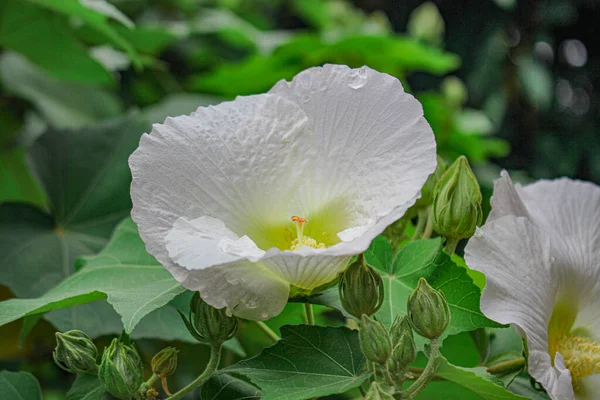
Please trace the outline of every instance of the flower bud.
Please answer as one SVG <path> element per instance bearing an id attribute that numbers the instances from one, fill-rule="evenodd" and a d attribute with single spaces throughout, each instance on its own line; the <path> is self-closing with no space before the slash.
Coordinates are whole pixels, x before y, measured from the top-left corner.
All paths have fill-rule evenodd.
<path id="1" fill-rule="evenodd" d="M 433 202 L 433 226 L 436 232 L 447 238 L 457 239 L 468 238 L 474 234 L 477 226 L 482 222 L 482 197 L 478 183 L 469 166 L 468 162 L 464 156 L 460 156 L 446 171 L 440 178 L 435 188 Z"/>
<path id="2" fill-rule="evenodd" d="M 418 199 L 413 207 L 419 209 L 425 208 L 432 204 L 433 200 L 435 187 L 437 183 L 448 167 L 447 162 L 443 158 L 438 155 L 437 158 L 437 166 L 435 171 L 428 178 L 421 191 L 421 198 Z"/>
<path id="3" fill-rule="evenodd" d="M 84 332 L 77 330 L 72 330 L 64 333 L 56 332 L 56 339 L 57 343 L 53 355 L 54 361 L 59 367 L 68 372 L 76 374 L 95 374 L 98 369 L 96 362 L 98 355 L 98 350 L 92 341 Z"/>
<path id="4" fill-rule="evenodd" d="M 131 399 L 132 395 L 138 390 L 143 382 L 143 376 L 144 370 L 142 361 L 138 353 L 133 346 L 129 346 L 122 343 L 117 339 L 113 339 L 109 347 L 104 350 L 98 374 L 99 379 L 108 392 L 118 399 Z"/>
<path id="5" fill-rule="evenodd" d="M 408 31 L 410 35 L 432 45 L 439 45 L 442 41 L 445 29 L 445 23 L 438 9 L 434 3 L 430 2 L 425 2 L 418 7 L 411 13 L 408 24 Z"/>
<path id="6" fill-rule="evenodd" d="M 403 334 L 405 335 L 400 336 L 392 351 L 391 358 L 390 357 L 391 364 L 399 370 L 405 367 L 414 362 L 417 356 L 417 351 L 413 336 L 408 334 Z"/>
<path id="7" fill-rule="evenodd" d="M 443 294 L 439 291 L 432 288 L 424 278 L 420 278 L 418 286 L 413 293 L 409 296 L 407 304 L 408 317 L 414 331 L 418 334 L 429 339 L 435 339 L 442 335 L 446 329 L 450 321 L 450 310 Z"/>
<path id="8" fill-rule="evenodd" d="M 360 346 L 363 353 L 368 360 L 384 365 L 390 356 L 392 348 L 392 345 L 390 337 L 384 326 L 379 322 L 363 314 L 361 318 L 361 324 L 359 334 Z"/>
<path id="9" fill-rule="evenodd" d="M 414 338 L 413 331 L 411 327 L 407 316 L 400 317 L 396 316 L 390 328 L 390 333 L 392 341 L 393 347 L 397 344 L 402 336 L 407 335 L 411 337 L 409 338 Z"/>
<path id="10" fill-rule="evenodd" d="M 377 271 L 366 263 L 364 256 L 361 254 L 357 256 L 356 261 L 349 265 L 340 278 L 338 286 L 340 299 L 343 306 L 346 311 L 355 317 L 360 319 L 363 314 L 370 316 L 376 313 L 383 303 L 384 297 L 384 285 L 382 279 Z"/>
<path id="11" fill-rule="evenodd" d="M 192 298 L 190 304 L 190 312 L 188 320 L 180 311 L 180 314 L 189 332 L 199 341 L 210 344 L 219 345 L 233 337 L 237 331 L 238 324 L 237 318 L 228 316 L 225 309 L 217 309 L 207 304 L 200 296 L 197 291 Z"/>
<path id="12" fill-rule="evenodd" d="M 171 375 L 175 373 L 177 367 L 177 363 L 178 355 L 179 351 L 173 347 L 168 347 L 163 349 L 152 358 L 151 363 L 152 372 L 161 378 Z"/>
<path id="13" fill-rule="evenodd" d="M 377 382 L 372 382 L 370 388 L 365 397 L 365 400 L 394 400 L 394 397 L 383 389 Z"/>

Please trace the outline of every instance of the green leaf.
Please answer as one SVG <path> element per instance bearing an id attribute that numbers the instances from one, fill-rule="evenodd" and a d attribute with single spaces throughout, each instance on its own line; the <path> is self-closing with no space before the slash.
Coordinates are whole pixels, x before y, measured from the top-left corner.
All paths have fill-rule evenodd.
<path id="1" fill-rule="evenodd" d="M 15 147 L 6 151 L 0 151 L 0 204 L 6 202 L 21 202 L 28 203 L 35 206 L 44 207 L 46 203 L 44 194 L 30 172 L 26 163 L 24 150 Z"/>
<path id="2" fill-rule="evenodd" d="M 27 372 L 11 372 L 7 370 L 0 372 L 0 399 L 23 400 L 42 400 L 42 392 L 39 384 L 36 378 L 31 374 Z"/>
<path id="3" fill-rule="evenodd" d="M 263 400 L 286 400 L 305 399 L 343 392 L 361 385 L 371 374 L 365 370 L 365 359 L 360 350 L 357 332 L 344 327 L 337 328 L 302 325 L 294 326 L 288 325 L 281 328 L 282 339 L 273 346 L 264 350 L 257 356 L 240 362 L 222 371 L 227 373 L 244 375 L 261 388 L 264 394 Z"/>
<path id="4" fill-rule="evenodd" d="M 534 400 L 547 400 L 551 399 L 541 387 L 535 388 L 529 378 L 519 376 L 510 384 L 509 389 L 513 392 L 520 395 L 525 396 L 529 399 Z"/>
<path id="5" fill-rule="evenodd" d="M 81 264 L 81 270 L 67 278 L 56 287 L 37 299 L 13 299 L 0 303 L 0 326 L 22 317 L 106 298 L 122 318 L 124 328 L 127 333 L 131 333 L 142 317 L 165 305 L 177 295 L 185 290 L 158 262 L 145 251 L 145 247 L 138 234 L 136 226 L 130 219 L 126 219 L 118 228 L 106 248 L 98 256 L 84 258 Z"/>
<path id="6" fill-rule="evenodd" d="M 17 54 L 8 52 L 0 57 L 0 78 L 7 91 L 32 103 L 51 126 L 58 128 L 76 128 L 120 115 L 122 108 L 119 99 L 115 96 L 97 88 L 73 83 L 67 83 L 51 77 L 44 71 L 32 64 L 23 57 Z"/>
<path id="7" fill-rule="evenodd" d="M 69 17 L 75 17 L 80 19 L 91 27 L 111 40 L 111 42 L 125 50 L 137 65 L 141 67 L 141 62 L 138 57 L 134 47 L 126 40 L 116 32 L 112 26 L 108 23 L 108 15 L 113 18 L 119 14 L 110 4 L 102 0 L 94 0 L 99 7 L 88 6 L 93 3 L 89 1 L 65 0 L 61 1 L 49 0 L 25 0 L 31 3 L 65 15 Z M 118 19 L 123 22 L 123 17 Z M 84 4 L 88 4 L 87 8 Z"/>
<path id="8" fill-rule="evenodd" d="M 220 399 L 235 400 L 260 399 L 263 395 L 259 389 L 252 385 L 242 380 L 227 374 L 220 374 L 213 377 L 200 388 L 200 400 L 218 400 Z"/>
<path id="9" fill-rule="evenodd" d="M 480 367 L 476 368 L 465 368 L 452 365 L 446 359 L 442 358 L 442 361 L 436 372 L 436 376 L 440 377 L 450 382 L 452 382 L 478 395 L 482 398 L 488 400 L 525 400 L 526 398 L 515 394 L 504 388 L 501 381 L 500 381 L 492 375 L 486 372 L 485 368 Z"/>
<path id="10" fill-rule="evenodd" d="M 80 374 L 76 378 L 71 388 L 66 395 L 66 400 L 105 400 L 107 394 L 102 384 L 96 375 Z"/>
<path id="11" fill-rule="evenodd" d="M 389 241 L 385 238 L 380 236 L 375 239 L 365 253 L 366 261 L 378 270 L 385 283 L 385 293 L 386 299 L 376 315 L 379 320 L 389 327 L 395 316 L 405 314 L 407 299 L 417 286 L 418 280 L 422 277 L 426 279 L 432 287 L 442 291 L 449 305 L 451 313 L 451 321 L 443 337 L 483 327 L 497 327 L 502 326 L 485 317 L 479 306 L 481 291 L 473 282 L 464 268 L 460 268 L 450 260 L 450 256 L 442 250 L 441 239 L 437 239 L 414 241 L 401 248 L 396 257 L 392 261 L 392 250 Z M 424 339 L 417 336 L 416 341 L 421 349 L 424 343 Z"/>
<path id="12" fill-rule="evenodd" d="M 30 60 L 44 68 L 58 78 L 76 82 L 99 84 L 108 84 L 113 82 L 113 76 L 99 63 L 90 56 L 84 46 L 75 38 L 67 24 L 67 20 L 38 7 L 22 1 L 10 0 L 0 8 L 0 44 L 24 55 Z"/>

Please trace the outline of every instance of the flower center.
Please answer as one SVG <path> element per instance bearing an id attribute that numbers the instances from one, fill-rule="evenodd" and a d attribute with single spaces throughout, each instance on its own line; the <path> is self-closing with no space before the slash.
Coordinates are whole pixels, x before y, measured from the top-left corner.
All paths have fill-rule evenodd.
<path id="1" fill-rule="evenodd" d="M 317 241 L 311 237 L 303 235 L 304 229 L 304 225 L 308 222 L 306 218 L 301 217 L 297 216 L 292 216 L 291 219 L 296 227 L 296 231 L 297 237 L 291 241 L 290 250 L 296 250 L 304 246 L 307 246 L 313 248 L 324 248 L 327 246 L 323 243 L 317 243 Z"/>
<path id="2" fill-rule="evenodd" d="M 589 375 L 600 373 L 600 343 L 589 338 L 578 336 L 564 336 L 552 341 L 550 347 L 551 355 L 555 355 L 558 351 L 564 358 L 565 362 L 565 366 L 571 373 L 574 390 L 578 391 L 578 382 L 583 378 Z"/>

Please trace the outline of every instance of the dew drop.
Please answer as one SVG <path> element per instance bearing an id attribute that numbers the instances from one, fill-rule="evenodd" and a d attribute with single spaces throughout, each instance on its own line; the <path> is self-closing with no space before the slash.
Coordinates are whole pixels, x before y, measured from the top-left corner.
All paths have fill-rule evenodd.
<path id="1" fill-rule="evenodd" d="M 362 87 L 366 84 L 367 78 L 367 71 L 366 67 L 361 67 L 361 68 L 354 70 L 350 73 L 350 79 L 348 83 L 348 86 L 353 89 L 358 89 Z"/>

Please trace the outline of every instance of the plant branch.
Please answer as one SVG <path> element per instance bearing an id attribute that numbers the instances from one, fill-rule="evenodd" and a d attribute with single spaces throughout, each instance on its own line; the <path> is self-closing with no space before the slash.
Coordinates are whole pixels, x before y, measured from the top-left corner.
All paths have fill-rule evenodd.
<path id="1" fill-rule="evenodd" d="M 415 399 L 425 388 L 430 380 L 434 377 L 437 367 L 439 363 L 440 354 L 439 349 L 439 339 L 435 338 L 430 340 L 430 349 L 428 362 L 425 368 L 421 374 L 413 384 L 407 389 L 405 393 L 405 397 L 409 399 Z"/>
<path id="2" fill-rule="evenodd" d="M 194 390 L 202 385 L 206 381 L 210 378 L 217 369 L 220 361 L 221 355 L 222 343 L 217 345 L 212 345 L 211 348 L 210 360 L 204 372 L 188 385 L 182 389 L 171 396 L 166 399 L 168 400 L 177 400 L 181 399 Z"/>
<path id="3" fill-rule="evenodd" d="M 457 246 L 460 241 L 460 239 L 452 238 L 447 238 L 446 243 L 444 247 L 444 250 L 451 256 L 453 255 Z"/>
<path id="4" fill-rule="evenodd" d="M 313 310 L 312 305 L 313 304 L 307 303 L 305 303 L 304 306 L 305 310 L 306 320 L 307 324 L 312 325 L 316 324 L 315 323 Z"/>

